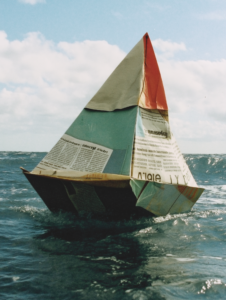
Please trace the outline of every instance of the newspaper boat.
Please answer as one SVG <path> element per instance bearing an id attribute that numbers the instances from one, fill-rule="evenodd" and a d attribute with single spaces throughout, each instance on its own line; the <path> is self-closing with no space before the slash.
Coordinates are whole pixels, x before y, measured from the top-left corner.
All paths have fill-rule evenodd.
<path id="1" fill-rule="evenodd" d="M 118 213 L 130 213 L 138 208 L 158 216 L 186 212 L 191 209 L 204 190 L 198 187 L 191 173 L 170 129 L 167 103 L 161 76 L 152 45 L 149 37 L 146 33 L 117 67 L 82 111 L 69 128 L 52 149 L 30 173 L 22 168 L 24 174 L 50 210 L 54 212 L 61 210 L 76 212 L 85 211 L 99 213 L 113 212 Z"/>

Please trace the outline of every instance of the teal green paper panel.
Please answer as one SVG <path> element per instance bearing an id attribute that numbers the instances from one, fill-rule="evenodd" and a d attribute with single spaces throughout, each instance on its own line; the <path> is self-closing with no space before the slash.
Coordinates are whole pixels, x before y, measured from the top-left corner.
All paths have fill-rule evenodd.
<path id="1" fill-rule="evenodd" d="M 110 112 L 103 111 L 99 111 L 87 109 L 83 109 L 81 113 L 65 133 L 75 138 L 87 141 L 101 145 L 109 148 L 115 150 L 125 150 L 123 151 L 115 151 L 118 153 L 122 153 L 123 157 L 119 158 L 115 163 L 121 164 L 121 166 L 118 166 L 111 171 L 108 167 L 108 173 L 121 174 L 126 175 L 130 175 L 130 168 L 133 145 L 134 137 L 134 133 L 136 121 L 136 117 L 138 106 L 128 108 L 114 111 Z M 115 158 L 118 156 L 117 154 Z"/>

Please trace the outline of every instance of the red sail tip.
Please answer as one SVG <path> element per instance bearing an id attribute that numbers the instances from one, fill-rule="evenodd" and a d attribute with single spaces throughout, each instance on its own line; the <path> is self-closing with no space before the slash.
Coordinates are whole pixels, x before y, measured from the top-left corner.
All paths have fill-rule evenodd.
<path id="1" fill-rule="evenodd" d="M 146 108 L 151 109 L 168 110 L 168 108 L 165 93 L 161 76 L 156 58 L 148 33 L 146 33 L 143 38 L 144 48 L 144 84 L 145 104 Z"/>

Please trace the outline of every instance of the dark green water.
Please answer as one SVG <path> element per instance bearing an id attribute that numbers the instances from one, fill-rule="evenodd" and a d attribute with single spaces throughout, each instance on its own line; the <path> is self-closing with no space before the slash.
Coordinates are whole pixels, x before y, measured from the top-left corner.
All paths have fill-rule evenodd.
<path id="1" fill-rule="evenodd" d="M 226 299 L 226 155 L 185 155 L 188 164 L 198 184 L 206 189 L 198 202 L 190 213 L 178 215 L 154 218 L 134 218 L 118 221 L 95 218 L 91 215 L 80 215 L 79 217 L 66 213 L 51 214 L 19 170 L 20 165 L 31 171 L 46 153 L 0 152 L 0 299 L 112 299 Z"/>

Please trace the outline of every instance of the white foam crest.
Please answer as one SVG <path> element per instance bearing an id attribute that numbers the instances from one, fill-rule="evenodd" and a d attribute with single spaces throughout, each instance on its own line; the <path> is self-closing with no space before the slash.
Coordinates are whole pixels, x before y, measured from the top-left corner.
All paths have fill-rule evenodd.
<path id="1" fill-rule="evenodd" d="M 149 296 L 150 298 L 150 294 L 149 294 L 145 291 L 139 290 L 135 290 L 135 291 L 131 289 L 132 290 L 126 290 L 125 292 L 130 295 L 132 299 L 137 300 L 146 300 L 150 299 Z"/>
<path id="2" fill-rule="evenodd" d="M 184 263 L 188 262 L 195 261 L 198 259 L 192 258 L 176 258 L 174 259 L 180 262 L 186 262 Z"/>
<path id="3" fill-rule="evenodd" d="M 197 216 L 202 218 L 206 218 L 210 216 L 218 216 L 222 214 L 224 214 L 222 215 L 226 214 L 226 210 L 218 209 L 211 209 L 213 210 L 209 210 L 201 212 L 196 212 L 196 214 Z"/>
<path id="4" fill-rule="evenodd" d="M 207 186 L 202 186 L 205 190 L 205 192 L 209 192 L 209 191 L 214 193 L 218 193 L 223 190 L 223 191 L 226 190 L 226 185 L 205 185 Z"/>
<path id="5" fill-rule="evenodd" d="M 206 219 L 211 217 L 220 216 L 223 214 L 226 214 L 226 210 L 223 211 L 219 209 L 203 211 L 192 211 L 186 214 L 170 215 L 163 217 L 157 217 L 152 219 L 155 225 L 153 231 L 148 228 L 143 229 L 137 234 L 146 234 L 150 233 L 151 234 L 155 233 L 154 229 L 157 231 L 155 228 L 157 224 L 159 230 L 168 231 L 178 234 L 178 238 L 186 240 L 197 237 L 191 234 L 198 231 L 202 232 L 204 230 L 203 226 L 205 227 L 201 219 Z M 206 234 L 200 236 L 201 239 L 206 239 Z"/>
<path id="6" fill-rule="evenodd" d="M 208 259 L 208 260 L 211 259 L 222 260 L 223 258 L 222 257 L 208 256 L 201 256 L 201 258 Z"/>
<path id="7" fill-rule="evenodd" d="M 13 282 L 15 282 L 21 278 L 18 276 L 13 276 L 12 278 Z"/>
<path id="8" fill-rule="evenodd" d="M 27 205 L 23 205 L 25 206 L 19 206 L 21 207 L 15 206 L 10 206 L 9 209 L 11 209 L 15 211 L 20 212 L 27 214 L 28 214 L 33 217 L 37 217 L 36 216 L 47 212 L 47 209 L 39 209 L 35 207 Z"/>
<path id="9" fill-rule="evenodd" d="M 209 290 L 212 288 L 213 290 L 214 286 L 219 286 L 219 285 L 225 288 L 226 287 L 226 283 L 225 285 L 220 279 L 210 279 L 206 281 L 205 282 L 201 288 L 200 292 L 199 290 L 198 293 L 199 294 L 206 294 L 208 291 Z"/>
<path id="10" fill-rule="evenodd" d="M 149 227 L 139 230 L 139 234 L 154 233 L 156 233 L 156 230 L 155 229 L 151 227 Z"/>
<path id="11" fill-rule="evenodd" d="M 179 214 L 171 215 L 169 214 L 165 216 L 162 216 L 153 218 L 153 222 L 158 224 L 159 223 L 163 223 L 168 221 L 173 220 L 180 218 L 184 218 L 188 217 L 191 213 L 191 212 L 187 213 Z"/>

